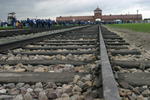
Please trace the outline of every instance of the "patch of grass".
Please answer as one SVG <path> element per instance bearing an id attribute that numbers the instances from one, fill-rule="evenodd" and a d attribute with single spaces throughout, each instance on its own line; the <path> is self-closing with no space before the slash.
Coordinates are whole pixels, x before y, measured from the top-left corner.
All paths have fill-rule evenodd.
<path id="1" fill-rule="evenodd" d="M 109 25 L 107 26 L 119 28 L 127 29 L 138 32 L 146 32 L 150 33 L 150 23 L 135 23 L 133 24 L 115 24 Z"/>
<path id="2" fill-rule="evenodd" d="M 10 26 L 6 27 L 0 27 L 0 30 L 5 30 L 14 29 L 14 27 Z"/>
<path id="3" fill-rule="evenodd" d="M 13 26 L 10 26 L 6 27 L 0 27 L 0 30 L 7 30 L 16 29 L 18 29 L 13 27 Z M 29 29 L 29 27 L 25 27 L 24 25 L 23 29 Z"/>

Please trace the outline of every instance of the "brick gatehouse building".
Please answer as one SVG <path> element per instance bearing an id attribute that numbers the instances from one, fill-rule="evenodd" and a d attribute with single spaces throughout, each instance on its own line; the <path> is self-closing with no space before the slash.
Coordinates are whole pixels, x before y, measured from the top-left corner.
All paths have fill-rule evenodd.
<path id="1" fill-rule="evenodd" d="M 62 22 L 75 21 L 85 21 L 94 22 L 98 20 L 104 22 L 112 22 L 116 21 L 129 22 L 141 21 L 142 19 L 142 14 L 131 14 L 121 15 L 123 14 L 119 15 L 110 15 L 112 14 L 108 15 L 102 15 L 102 10 L 100 8 L 96 8 L 94 11 L 94 16 L 69 16 L 63 17 L 61 16 L 56 18 L 57 23 L 58 22 Z"/>

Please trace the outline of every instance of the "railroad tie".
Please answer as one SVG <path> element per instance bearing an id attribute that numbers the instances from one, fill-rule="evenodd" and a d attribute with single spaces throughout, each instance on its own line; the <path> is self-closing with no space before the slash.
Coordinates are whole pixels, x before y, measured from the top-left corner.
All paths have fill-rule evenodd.
<path id="1" fill-rule="evenodd" d="M 57 54 L 64 55 L 73 54 L 77 55 L 86 54 L 96 54 L 96 50 L 91 50 L 89 51 L 63 51 L 59 52 L 55 51 L 45 51 L 47 52 L 39 51 L 33 51 L 25 52 L 27 51 L 21 52 L 11 52 L 15 55 L 19 54 L 26 55 L 59 55 Z"/>
<path id="2" fill-rule="evenodd" d="M 125 82 L 128 84 L 135 86 L 141 86 L 148 85 L 149 87 L 150 83 L 150 73 L 141 72 L 138 72 L 134 73 L 117 73 L 118 75 L 116 76 L 118 76 L 117 80 L 120 82 L 118 83 Z"/>
<path id="3" fill-rule="evenodd" d="M 117 54 L 122 55 L 130 55 L 128 54 L 135 55 L 140 55 L 142 53 L 138 50 L 134 50 L 136 49 L 130 50 L 126 49 L 128 50 L 123 49 L 125 50 L 114 50 L 110 51 L 112 56 L 119 55 Z"/>
<path id="4" fill-rule="evenodd" d="M 96 42 L 96 40 L 44 40 L 44 42 L 54 42 L 56 43 L 59 42 L 57 43 L 64 42 L 62 43 L 67 42 L 88 42 L 86 43 L 92 42 Z"/>
<path id="5" fill-rule="evenodd" d="M 36 65 L 34 66 L 39 65 L 48 65 L 49 67 L 49 65 L 64 64 L 69 64 L 78 66 L 79 65 L 86 65 L 86 64 L 94 62 L 94 60 L 84 61 L 73 61 L 69 60 L 71 61 L 67 60 L 68 61 L 64 60 L 10 60 L 6 61 L 0 60 L 0 64 L 3 65 L 7 64 L 10 65 L 18 65 L 16 64 L 21 63 L 25 65 L 26 65 L 30 64 L 28 65 Z"/>
<path id="6" fill-rule="evenodd" d="M 122 42 L 117 42 L 119 43 L 115 42 L 106 42 L 106 45 L 117 45 L 115 46 L 120 45 L 129 45 L 129 43 L 128 43 L 124 42 L 126 43 Z"/>
<path id="7" fill-rule="evenodd" d="M 128 49 L 128 47 L 124 46 L 115 46 L 107 45 L 105 46 L 109 49 L 118 49 L 116 50 L 121 49 Z"/>
<path id="8" fill-rule="evenodd" d="M 39 43 L 32 43 L 35 45 L 95 45 L 97 43 L 49 43 L 45 42 L 41 42 Z"/>
<path id="9" fill-rule="evenodd" d="M 104 39 L 114 39 L 123 40 L 123 38 L 121 37 L 113 37 L 105 36 Z"/>
<path id="10" fill-rule="evenodd" d="M 104 40 L 107 44 L 107 42 L 125 42 L 125 40 L 117 40 L 106 39 Z"/>
<path id="11" fill-rule="evenodd" d="M 126 61 L 118 60 L 115 60 L 111 61 L 111 64 L 114 66 L 119 66 L 123 68 L 131 68 L 144 69 L 150 68 L 150 61 Z"/>
<path id="12" fill-rule="evenodd" d="M 48 46 L 34 47 L 27 47 L 29 46 L 23 47 L 23 49 L 36 50 L 40 50 L 38 49 L 43 50 L 49 50 L 62 49 L 72 49 L 70 50 L 77 49 L 84 49 L 97 48 L 97 46 L 93 45 L 91 46 Z"/>
<path id="13" fill-rule="evenodd" d="M 27 83 L 31 83 L 42 82 L 46 82 L 65 83 L 72 82 L 75 75 L 78 75 L 83 76 L 87 74 L 88 73 L 81 73 L 65 72 L 60 72 L 62 73 L 58 72 L 19 72 L 21 73 L 13 72 L 0 72 L 0 82 L 3 83 L 22 83 L 20 82 Z"/>

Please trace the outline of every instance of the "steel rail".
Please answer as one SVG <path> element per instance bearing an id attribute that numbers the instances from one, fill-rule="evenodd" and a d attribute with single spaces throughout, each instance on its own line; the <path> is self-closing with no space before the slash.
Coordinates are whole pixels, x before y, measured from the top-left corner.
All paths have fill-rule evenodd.
<path id="1" fill-rule="evenodd" d="M 102 76 L 103 84 L 103 92 L 104 100 L 121 100 L 121 98 L 120 98 L 118 89 L 116 81 L 114 77 L 110 62 L 109 60 L 107 51 L 104 41 L 101 31 L 101 26 L 99 26 L 99 37 L 100 47 L 101 63 Z"/>

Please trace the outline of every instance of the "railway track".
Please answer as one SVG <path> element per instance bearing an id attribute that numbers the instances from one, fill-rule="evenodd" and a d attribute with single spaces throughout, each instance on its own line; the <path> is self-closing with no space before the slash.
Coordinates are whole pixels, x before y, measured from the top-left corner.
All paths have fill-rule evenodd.
<path id="1" fill-rule="evenodd" d="M 106 44 L 110 60 L 114 74 L 115 77 L 117 81 L 119 90 L 120 98 L 121 96 L 122 100 L 149 100 L 150 98 L 150 77 L 149 79 L 150 73 L 150 69 L 149 71 L 150 65 L 149 56 L 144 54 L 140 49 L 135 49 L 135 47 L 130 46 L 123 38 L 119 36 L 115 33 L 109 31 L 105 28 L 102 28 L 102 32 L 105 40 L 105 44 Z M 110 44 L 111 41 L 111 46 Z"/>
<path id="2" fill-rule="evenodd" d="M 144 68 L 148 68 L 150 64 L 148 61 L 130 61 L 122 60 L 120 59 L 130 55 L 138 56 L 142 54 L 140 51 L 135 49 L 131 49 L 128 43 L 116 34 L 109 31 L 103 27 L 97 25 L 93 26 L 89 26 L 81 29 L 67 30 L 62 31 L 51 34 L 45 35 L 39 37 L 16 41 L 11 43 L 7 43 L 1 44 L 2 50 L 1 48 L 0 66 L 0 99 L 7 100 L 34 100 L 32 99 L 39 100 L 145 100 L 143 99 L 139 99 L 141 95 L 145 98 L 149 98 L 141 93 L 149 88 L 150 77 L 148 77 L 150 74 L 145 72 Z M 133 73 L 128 70 L 135 71 L 135 69 L 142 68 L 142 72 L 135 72 Z M 138 88 L 144 87 L 143 91 L 138 91 L 136 86 L 140 87 Z"/>
<path id="3" fill-rule="evenodd" d="M 33 29 L 35 30 L 31 29 L 33 30 L 29 29 L 15 29 L 11 30 L 1 30 L 0 33 L 0 38 L 4 38 L 9 37 L 21 35 L 27 35 L 32 33 L 36 33 L 40 32 L 49 31 L 48 29 Z"/>
<path id="4" fill-rule="evenodd" d="M 42 32 L 50 31 L 55 30 L 66 28 L 69 28 L 69 26 L 59 27 L 55 27 L 53 26 L 49 29 L 44 28 L 38 29 L 19 29 L 5 30 L 0 30 L 0 39 L 3 38 L 17 36 L 23 35 L 34 34 Z"/>

